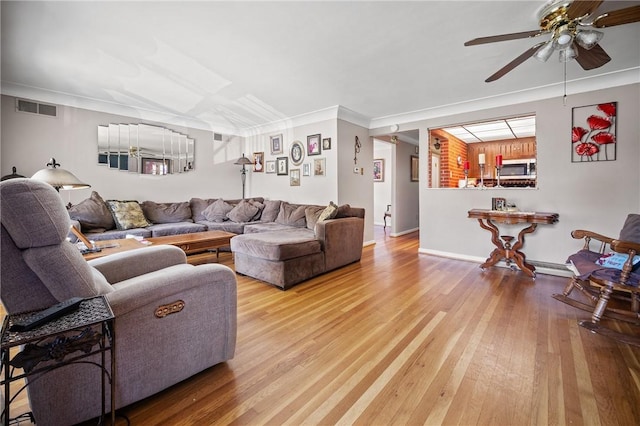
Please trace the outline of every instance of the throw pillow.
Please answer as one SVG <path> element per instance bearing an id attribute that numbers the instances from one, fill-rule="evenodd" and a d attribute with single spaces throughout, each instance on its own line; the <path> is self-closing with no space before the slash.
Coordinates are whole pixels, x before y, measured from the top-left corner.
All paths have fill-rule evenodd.
<path id="1" fill-rule="evenodd" d="M 338 212 L 338 206 L 331 201 L 329 205 L 325 208 L 318 218 L 318 222 L 335 218 Z"/>
<path id="2" fill-rule="evenodd" d="M 136 228 L 143 228 L 149 226 L 150 224 L 145 217 L 142 210 L 138 202 L 134 200 L 132 201 L 107 200 L 106 203 L 113 216 L 117 229 L 122 230 L 126 230 Z"/>
<path id="3" fill-rule="evenodd" d="M 337 218 L 350 217 L 351 215 L 351 208 L 349 204 L 345 204 L 338 207 L 337 206 L 337 211 L 335 217 Z"/>
<path id="4" fill-rule="evenodd" d="M 68 211 L 70 218 L 79 222 L 81 226 L 81 231 L 89 231 L 101 229 L 111 229 L 115 228 L 115 225 L 113 217 L 108 207 L 100 195 L 95 191 L 93 191 L 88 199 L 84 200 L 76 205 L 71 207 Z"/>
<path id="5" fill-rule="evenodd" d="M 290 204 L 286 202 L 281 202 L 280 209 L 275 221 L 276 223 L 298 227 L 306 227 L 305 207 L 307 206 L 301 205 L 301 206 Z"/>
<path id="6" fill-rule="evenodd" d="M 192 214 L 190 206 L 188 202 L 168 203 L 156 203 L 152 201 L 145 201 L 140 205 L 146 218 L 153 223 L 167 223 L 188 222 L 192 222 Z"/>
<path id="7" fill-rule="evenodd" d="M 264 204 L 265 206 L 262 212 L 261 217 L 261 221 L 266 222 L 274 222 L 279 214 L 281 203 L 281 201 L 277 200 L 265 200 Z"/>
<path id="8" fill-rule="evenodd" d="M 258 212 L 260 209 L 248 201 L 242 200 L 234 207 L 227 213 L 226 217 L 232 221 L 238 223 L 242 223 L 250 221 Z"/>
<path id="9" fill-rule="evenodd" d="M 625 241 L 629 241 L 634 242 L 640 244 L 640 214 L 629 214 L 622 229 L 620 233 L 619 240 Z"/>
<path id="10" fill-rule="evenodd" d="M 609 253 L 599 258 L 595 263 L 604 267 L 617 269 L 621 270 L 623 267 L 629 256 L 627 254 L 615 253 Z M 640 267 L 640 255 L 635 255 L 632 261 L 632 271 L 634 271 Z"/>
<path id="11" fill-rule="evenodd" d="M 251 221 L 255 221 L 260 220 L 262 213 L 263 209 L 264 211 L 265 205 L 261 202 L 250 198 L 249 203 L 258 208 L 258 210 L 256 214 L 251 219 Z"/>
<path id="12" fill-rule="evenodd" d="M 191 198 L 189 203 L 191 208 L 193 221 L 197 222 L 206 220 L 203 214 L 204 210 L 214 203 L 218 199 L 209 199 Z"/>
<path id="13" fill-rule="evenodd" d="M 307 206 L 305 209 L 305 213 L 307 228 L 313 230 L 315 229 L 315 226 L 321 214 L 326 208 L 323 206 Z"/>
<path id="14" fill-rule="evenodd" d="M 228 220 L 227 215 L 233 208 L 233 206 L 221 199 L 218 199 L 203 211 L 202 213 L 206 220 L 213 222 L 222 222 Z"/>

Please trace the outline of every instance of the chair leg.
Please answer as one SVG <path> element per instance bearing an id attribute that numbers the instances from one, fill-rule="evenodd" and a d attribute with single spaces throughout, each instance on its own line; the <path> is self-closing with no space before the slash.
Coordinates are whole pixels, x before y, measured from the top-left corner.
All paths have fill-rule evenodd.
<path id="1" fill-rule="evenodd" d="M 608 283 L 603 287 L 599 298 L 596 306 L 594 310 L 591 318 L 593 323 L 598 323 L 601 319 L 606 309 L 608 303 L 613 292 L 613 287 Z"/>

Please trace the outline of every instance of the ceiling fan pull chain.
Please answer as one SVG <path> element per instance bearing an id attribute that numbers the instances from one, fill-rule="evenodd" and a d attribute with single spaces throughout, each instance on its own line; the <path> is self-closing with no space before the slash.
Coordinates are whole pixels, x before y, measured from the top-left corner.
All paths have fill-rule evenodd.
<path id="1" fill-rule="evenodd" d="M 564 62 L 564 91 L 563 102 L 563 106 L 566 106 L 567 94 L 567 89 L 566 91 L 567 83 L 566 71 L 567 67 L 567 62 Z"/>

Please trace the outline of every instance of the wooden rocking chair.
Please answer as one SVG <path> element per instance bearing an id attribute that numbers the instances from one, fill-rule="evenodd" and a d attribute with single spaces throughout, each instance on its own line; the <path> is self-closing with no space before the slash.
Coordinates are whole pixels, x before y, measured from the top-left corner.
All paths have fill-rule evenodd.
<path id="1" fill-rule="evenodd" d="M 570 256 L 568 261 L 574 275 L 564 289 L 562 294 L 553 294 L 555 299 L 592 313 L 590 320 L 581 320 L 578 324 L 591 331 L 636 346 L 640 346 L 640 335 L 635 336 L 621 333 L 601 325 L 600 321 L 603 317 L 618 320 L 622 320 L 640 326 L 640 264 L 636 255 L 640 255 L 640 214 L 629 214 L 618 239 L 611 238 L 587 230 L 574 230 L 571 235 L 576 239 L 584 239 L 584 248 Z M 599 242 L 598 251 L 592 251 L 590 245 L 593 239 Z M 584 296 L 581 300 L 571 296 L 575 288 Z"/>

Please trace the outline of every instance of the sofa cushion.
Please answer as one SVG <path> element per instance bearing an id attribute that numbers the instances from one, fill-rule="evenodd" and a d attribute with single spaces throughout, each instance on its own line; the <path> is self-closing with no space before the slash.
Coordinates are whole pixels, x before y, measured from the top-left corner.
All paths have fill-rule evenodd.
<path id="1" fill-rule="evenodd" d="M 318 219 L 326 207 L 324 206 L 307 206 L 305 209 L 305 214 L 306 224 L 307 228 L 313 230 Z"/>
<path id="2" fill-rule="evenodd" d="M 276 232 L 256 233 L 237 235 L 231 239 L 231 248 L 233 252 L 239 252 L 259 258 L 275 261 L 282 261 L 321 252 L 321 244 L 315 237 L 314 231 L 304 228 L 297 228 L 282 232 Z"/>
<path id="3" fill-rule="evenodd" d="M 233 206 L 221 199 L 219 199 L 207 207 L 202 213 L 204 217 L 207 221 L 216 222 L 222 222 L 228 220 L 227 215 L 233 208 Z"/>
<path id="4" fill-rule="evenodd" d="M 286 231 L 297 228 L 289 225 L 285 225 L 274 222 L 257 222 L 253 223 L 249 223 L 244 226 L 244 234 L 255 233 L 267 232 L 280 231 Z"/>
<path id="5" fill-rule="evenodd" d="M 625 241 L 629 241 L 634 242 L 640 244 L 640 214 L 629 214 L 626 220 L 620 233 L 619 239 Z"/>
<path id="6" fill-rule="evenodd" d="M 101 232 L 92 231 L 84 234 L 88 239 L 94 241 L 100 241 L 116 239 L 123 239 L 130 235 L 146 238 L 150 238 L 152 236 L 152 232 L 147 228 L 131 228 L 133 229 L 122 230 L 114 229 Z"/>
<path id="7" fill-rule="evenodd" d="M 242 200 L 234 207 L 227 213 L 226 217 L 232 221 L 238 223 L 248 222 L 252 220 L 260 210 L 257 206 L 246 200 Z"/>
<path id="8" fill-rule="evenodd" d="M 189 202 L 192 214 L 192 220 L 195 222 L 206 220 L 203 214 L 203 211 L 218 199 L 209 199 L 191 198 Z"/>
<path id="9" fill-rule="evenodd" d="M 205 225 L 188 222 L 179 222 L 177 223 L 166 223 L 154 224 L 146 228 L 152 233 L 152 237 L 156 237 L 173 235 L 177 235 L 208 231 Z"/>
<path id="10" fill-rule="evenodd" d="M 137 201 L 133 200 L 129 201 L 107 200 L 106 203 L 113 216 L 117 229 L 122 230 L 126 230 L 134 228 L 144 228 L 150 225 L 150 224 L 145 217 L 141 207 Z"/>
<path id="11" fill-rule="evenodd" d="M 234 233 L 235 234 L 242 234 L 244 231 L 245 223 L 237 223 L 232 221 L 218 222 L 202 221 L 197 223 L 206 226 L 207 230 L 217 230 Z"/>
<path id="12" fill-rule="evenodd" d="M 302 205 L 297 205 L 291 204 L 287 202 L 282 202 L 280 206 L 280 210 L 277 216 L 275 222 L 278 223 L 298 227 L 305 227 L 306 223 L 305 210 L 306 206 Z"/>
<path id="13" fill-rule="evenodd" d="M 276 219 L 280 210 L 281 200 L 264 200 L 264 208 L 261 215 L 261 221 L 266 222 L 274 222 Z"/>
<path id="14" fill-rule="evenodd" d="M 111 229 L 115 228 L 115 223 L 112 215 L 104 200 L 96 191 L 92 191 L 91 196 L 74 206 L 70 207 L 68 211 L 70 218 L 79 222 L 83 232 L 98 229 Z"/>
<path id="15" fill-rule="evenodd" d="M 185 222 L 192 222 L 192 214 L 189 202 L 165 203 L 156 203 L 152 201 L 145 201 L 140 204 L 146 219 L 155 224 Z"/>

